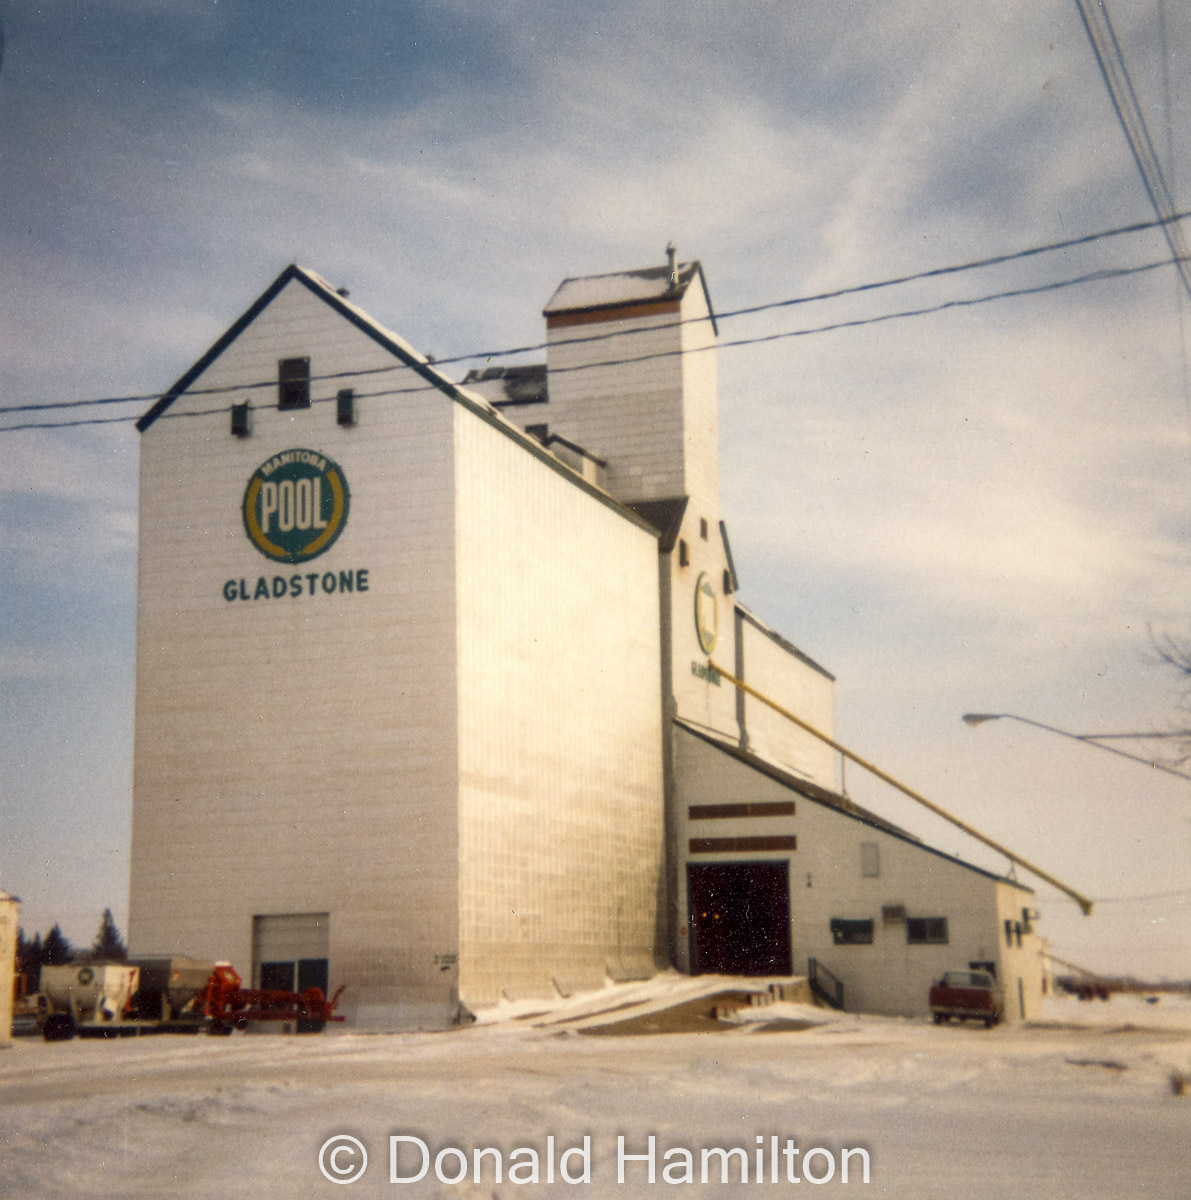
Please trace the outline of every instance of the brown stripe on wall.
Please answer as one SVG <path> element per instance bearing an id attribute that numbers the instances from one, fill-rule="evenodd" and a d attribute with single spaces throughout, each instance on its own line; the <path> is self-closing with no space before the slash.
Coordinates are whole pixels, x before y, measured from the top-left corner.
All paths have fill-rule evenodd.
<path id="1" fill-rule="evenodd" d="M 729 837 L 719 838 L 689 838 L 689 854 L 732 853 L 766 851 L 797 850 L 797 839 L 795 835 L 782 836 Z"/>
<path id="2" fill-rule="evenodd" d="M 718 804 L 689 805 L 688 816 L 693 820 L 764 817 L 791 816 L 795 815 L 795 801 L 777 802 L 728 803 Z"/>

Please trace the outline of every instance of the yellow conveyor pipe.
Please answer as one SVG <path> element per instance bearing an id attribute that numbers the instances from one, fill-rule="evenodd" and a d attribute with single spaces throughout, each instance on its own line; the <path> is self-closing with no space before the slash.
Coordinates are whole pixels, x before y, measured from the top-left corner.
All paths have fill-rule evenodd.
<path id="1" fill-rule="evenodd" d="M 1094 902 L 1048 873 L 948 812 L 922 795 L 820 731 L 734 675 L 709 660 L 709 667 L 737 688 L 761 702 L 848 759 L 984 844 L 990 847 L 1075 900 L 1085 915 L 1091 915 Z"/>

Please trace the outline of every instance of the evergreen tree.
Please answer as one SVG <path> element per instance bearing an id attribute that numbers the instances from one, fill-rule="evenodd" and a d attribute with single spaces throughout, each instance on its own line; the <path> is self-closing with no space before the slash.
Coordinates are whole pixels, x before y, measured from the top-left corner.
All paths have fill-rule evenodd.
<path id="1" fill-rule="evenodd" d="M 44 960 L 44 951 L 40 933 L 36 933 L 32 942 L 25 937 L 23 929 L 18 929 L 16 960 L 16 972 L 26 975 L 26 989 L 29 994 L 39 990 L 41 966 Z"/>
<path id="2" fill-rule="evenodd" d="M 56 922 L 42 944 L 42 965 L 62 965 L 70 962 L 73 954 L 73 949 Z"/>
<path id="3" fill-rule="evenodd" d="M 95 940 L 91 948 L 91 956 L 97 959 L 114 962 L 124 962 L 127 957 L 127 950 L 110 908 L 105 908 Z"/>

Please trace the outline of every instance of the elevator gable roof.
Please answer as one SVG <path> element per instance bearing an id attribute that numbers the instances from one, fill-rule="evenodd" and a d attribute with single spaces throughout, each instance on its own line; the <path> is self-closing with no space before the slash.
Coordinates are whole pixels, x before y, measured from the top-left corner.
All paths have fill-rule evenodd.
<path id="1" fill-rule="evenodd" d="M 405 365 L 413 369 L 428 382 L 453 398 L 473 406 L 482 402 L 461 392 L 457 386 L 400 337 L 377 322 L 365 312 L 349 302 L 318 274 L 291 263 L 256 301 L 210 348 L 137 422 L 138 431 L 143 432 L 184 393 L 268 306 L 287 284 L 293 281 L 302 285 L 360 330 L 389 351 Z"/>
<path id="2" fill-rule="evenodd" d="M 390 352 L 403 365 L 410 368 L 429 384 L 519 444 L 528 452 L 640 528 L 655 536 L 657 532 L 650 523 L 586 480 L 543 447 L 541 443 L 507 420 L 486 400 L 456 385 L 427 358 L 415 350 L 403 339 L 347 300 L 322 277 L 292 263 L 274 281 L 186 373 L 175 382 L 136 423 L 137 430 L 143 434 L 170 408 L 267 308 L 285 287 L 292 283 L 302 286 L 360 331 Z"/>
<path id="3" fill-rule="evenodd" d="M 701 263 L 696 260 L 677 265 L 677 283 L 671 283 L 669 266 L 664 265 L 599 275 L 572 277 L 563 280 L 543 310 L 546 319 L 578 313 L 594 313 L 634 306 L 679 302 L 697 280 L 702 289 L 714 330 L 718 333 L 713 309 Z"/>

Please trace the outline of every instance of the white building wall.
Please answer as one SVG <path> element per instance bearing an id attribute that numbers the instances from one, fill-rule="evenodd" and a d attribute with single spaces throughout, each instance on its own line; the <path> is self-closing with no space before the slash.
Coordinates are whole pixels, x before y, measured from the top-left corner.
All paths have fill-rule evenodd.
<path id="1" fill-rule="evenodd" d="M 490 1003 L 505 995 L 540 995 L 600 986 L 606 978 L 642 977 L 654 969 L 658 895 L 663 869 L 660 657 L 656 537 L 466 410 L 456 411 L 458 526 L 458 655 L 460 786 L 460 989 L 468 1005 Z"/>
<path id="2" fill-rule="evenodd" d="M 135 954 L 176 953 L 230 960 L 248 976 L 253 915 L 329 912 L 331 988 L 347 983 L 342 1010 L 356 1023 L 442 1023 L 454 1014 L 454 973 L 440 971 L 434 956 L 457 953 L 455 621 L 453 430 L 455 403 L 428 387 L 412 394 L 359 399 L 357 426 L 338 426 L 333 403 L 279 412 L 274 389 L 230 395 L 253 401 L 253 435 L 242 440 L 229 434 L 228 396 L 183 396 L 142 435 L 137 710 L 129 941 Z M 351 495 L 347 525 L 331 549 L 306 565 L 292 567 L 268 560 L 248 541 L 241 516 L 241 500 L 252 472 L 272 454 L 294 447 L 320 450 L 342 466 Z M 393 356 L 293 281 L 194 384 L 198 388 L 276 379 L 279 358 L 309 355 L 313 375 L 397 364 Z M 311 572 L 368 571 L 367 592 L 226 601 L 224 583 Z M 405 368 L 370 379 L 367 391 L 414 387 L 421 381 Z M 334 397 L 342 379 L 312 384 L 315 401 Z M 222 407 L 219 415 L 174 419 L 170 414 Z"/>
<path id="3" fill-rule="evenodd" d="M 801 971 L 812 956 L 844 982 L 848 1009 L 908 1016 L 929 1014 L 929 986 L 949 968 L 966 968 L 971 961 L 997 961 L 997 881 L 918 845 L 810 802 L 799 806 L 801 873 L 792 876 L 795 967 Z M 906 918 L 947 918 L 947 944 L 909 944 L 905 918 L 884 919 L 884 908 L 904 908 Z M 872 945 L 835 945 L 829 924 L 833 918 L 873 920 Z M 864 877 L 861 845 L 876 845 L 880 873 L 875 877 Z"/>
<path id="4" fill-rule="evenodd" d="M 661 568 L 669 573 L 670 587 L 668 600 L 672 654 L 672 685 L 675 715 L 698 726 L 735 739 L 739 732 L 736 689 L 707 667 L 711 661 L 732 672 L 735 660 L 732 597 L 725 587 L 727 558 L 719 531 L 717 514 L 699 504 L 697 497 L 692 497 L 684 513 L 679 543 L 669 555 L 669 562 Z M 703 612 L 714 611 L 716 636 L 709 653 L 701 641 L 696 620 L 696 597 L 702 583 L 708 590 Z M 687 562 L 682 561 L 684 545 Z"/>
<path id="5" fill-rule="evenodd" d="M 1001 917 L 1006 905 L 1017 912 L 1034 898 L 1029 890 L 1004 882 L 798 793 L 681 728 L 675 728 L 675 760 L 682 864 L 678 873 L 681 912 L 688 912 L 685 862 L 786 861 L 789 869 L 793 971 L 806 974 L 809 957 L 817 960 L 844 982 L 848 1010 L 910 1016 L 928 1015 L 930 984 L 949 968 L 966 968 L 971 961 L 1002 962 Z M 797 850 L 691 855 L 688 851 L 690 837 L 736 838 L 794 834 Z M 687 813 L 691 805 L 782 802 L 795 802 L 795 815 L 691 821 Z M 884 920 L 884 908 L 904 908 L 906 917 L 946 917 L 949 941 L 944 945 L 909 945 L 904 919 Z M 868 945 L 836 945 L 831 931 L 831 919 L 873 920 L 873 943 Z M 1009 968 L 997 966 L 1000 979 L 1027 978 L 1027 1015 L 1035 1015 L 1040 988 L 1027 969 L 1028 950 Z M 689 929 L 684 924 L 679 969 L 690 969 Z M 877 875 L 866 876 L 861 855 L 872 861 L 873 852 L 861 850 L 863 845 L 876 846 Z M 1018 1017 L 1016 1004 L 1006 1004 L 1006 1019 Z M 1016 982 L 1006 983 L 1006 1000 L 1016 995 Z"/>
<path id="6" fill-rule="evenodd" d="M 4 1047 L 11 1041 L 16 948 L 19 917 L 19 908 L 17 899 L 0 891 L 0 1047 Z"/>
<path id="7" fill-rule="evenodd" d="M 680 302 L 666 302 L 626 310 L 627 315 L 563 314 L 548 319 L 547 342 L 549 402 L 539 420 L 608 463 L 607 491 L 626 502 L 698 494 L 707 513 L 718 518 L 718 442 L 715 333 L 710 320 L 701 281 L 694 280 Z"/>
<path id="8" fill-rule="evenodd" d="M 718 455 L 718 392 L 716 335 L 701 280 L 696 277 L 684 295 L 679 315 L 683 322 L 680 328 L 682 355 L 680 359 L 683 397 L 683 429 L 685 472 L 685 486 L 683 490 L 711 520 L 714 532 L 720 516 L 719 462 Z"/>
<path id="9" fill-rule="evenodd" d="M 655 357 L 613 366 L 592 366 L 601 362 L 675 353 L 681 344 L 674 311 L 619 320 L 548 327 L 549 427 L 608 463 L 607 486 L 610 493 L 625 501 L 671 497 L 685 494 L 684 467 L 682 369 L 679 357 Z M 597 333 L 605 340 L 575 341 Z"/>
<path id="10" fill-rule="evenodd" d="M 1004 990 L 1006 1018 L 1011 1020 L 1036 1018 L 1040 1014 L 1043 997 L 1045 969 L 1042 940 L 1037 927 L 1037 912 L 1033 895 L 1009 884 L 999 884 L 997 892 L 997 911 L 1000 945 L 997 961 L 997 975 Z"/>
<path id="11" fill-rule="evenodd" d="M 827 736 L 834 736 L 834 680 L 799 656 L 739 606 L 735 610 L 736 662 L 735 675 Z M 825 788 L 837 787 L 835 754 L 829 746 L 755 698 L 742 692 L 738 702 L 743 714 L 743 748 Z"/>

